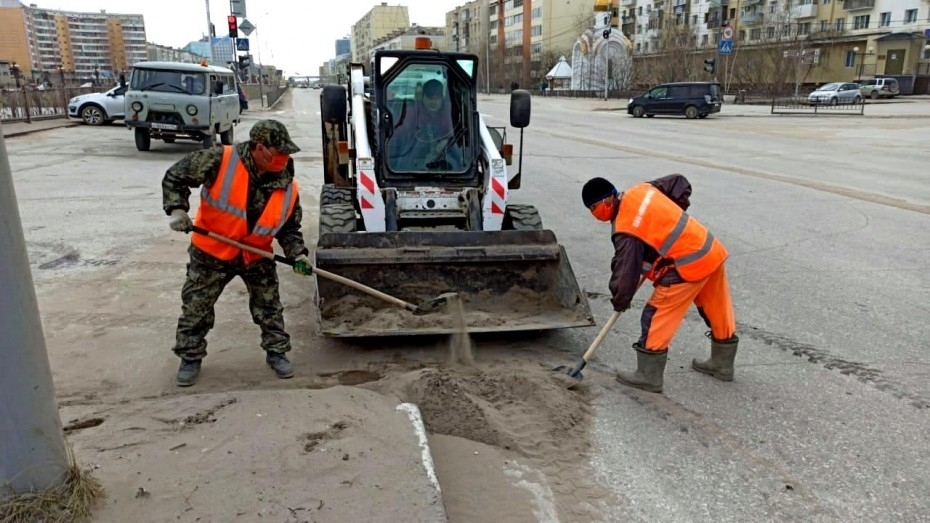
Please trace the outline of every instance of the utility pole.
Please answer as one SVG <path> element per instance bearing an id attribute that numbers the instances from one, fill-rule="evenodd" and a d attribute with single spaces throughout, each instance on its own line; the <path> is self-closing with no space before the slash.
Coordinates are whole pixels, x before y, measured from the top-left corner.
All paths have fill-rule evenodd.
<path id="1" fill-rule="evenodd" d="M 213 44 L 213 26 L 210 11 L 210 0 L 205 0 L 206 13 L 207 19 L 207 29 L 208 47 L 210 55 L 209 59 L 209 63 L 214 66 L 215 54 Z"/>
<path id="2" fill-rule="evenodd" d="M 14 494 L 32 491 L 44 491 L 58 486 L 64 481 L 69 462 L 51 376 L 44 336 L 23 233 L 5 141 L 0 131 L 0 290 L 0 360 L 0 398 L 0 470 L 0 486 L 8 486 Z M 11 492 L 0 488 L 0 499 Z"/>
<path id="3" fill-rule="evenodd" d="M 485 31 L 486 43 L 486 58 L 485 62 L 486 68 L 486 94 L 490 96 L 490 40 L 489 31 L 487 30 Z"/>

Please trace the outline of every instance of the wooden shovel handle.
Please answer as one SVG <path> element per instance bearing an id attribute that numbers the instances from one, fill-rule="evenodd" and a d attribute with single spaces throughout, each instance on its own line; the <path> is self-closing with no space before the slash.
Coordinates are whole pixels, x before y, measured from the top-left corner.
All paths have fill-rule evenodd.
<path id="1" fill-rule="evenodd" d="M 314 267 L 313 272 L 322 277 L 350 287 L 380 299 L 411 311 L 417 311 L 417 306 L 394 297 L 360 283 L 324 270 Z M 193 226 L 193 232 L 201 234 L 244 250 L 293 267 L 296 263 L 292 260 L 287 258 L 222 236 L 197 226 Z"/>

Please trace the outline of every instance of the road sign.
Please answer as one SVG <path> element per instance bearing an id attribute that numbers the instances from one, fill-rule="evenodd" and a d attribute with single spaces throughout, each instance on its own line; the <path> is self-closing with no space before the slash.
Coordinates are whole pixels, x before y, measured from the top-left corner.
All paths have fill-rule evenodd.
<path id="1" fill-rule="evenodd" d="M 721 40 L 719 44 L 719 54 L 722 56 L 728 56 L 732 53 L 733 45 L 731 40 Z"/>
<path id="2" fill-rule="evenodd" d="M 255 30 L 255 26 L 245 18 L 238 26 L 239 30 L 248 37 Z"/>
<path id="3" fill-rule="evenodd" d="M 733 31 L 732 27 L 728 26 L 727 26 L 723 28 L 722 33 L 722 40 L 728 41 L 732 40 L 733 32 Z"/>
<path id="4" fill-rule="evenodd" d="M 230 14 L 238 17 L 242 18 L 246 17 L 246 9 L 245 0 L 230 0 Z"/>
<path id="5" fill-rule="evenodd" d="M 242 51 L 249 52 L 249 38 L 238 38 L 236 41 L 236 45 L 237 51 Z"/>

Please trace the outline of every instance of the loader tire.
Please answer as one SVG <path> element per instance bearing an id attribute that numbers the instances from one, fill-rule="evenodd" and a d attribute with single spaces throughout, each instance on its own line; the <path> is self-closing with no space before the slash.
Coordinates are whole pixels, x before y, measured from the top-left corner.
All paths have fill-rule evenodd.
<path id="1" fill-rule="evenodd" d="M 355 209 L 353 205 L 340 203 L 336 204 L 321 205 L 320 209 L 319 232 L 320 236 L 329 233 L 353 233 L 357 232 L 357 222 Z"/>
<path id="2" fill-rule="evenodd" d="M 506 206 L 504 222 L 504 229 L 513 230 L 542 230 L 543 226 L 541 218 L 536 208 L 532 205 L 516 204 Z"/>
<path id="3" fill-rule="evenodd" d="M 353 197 L 352 190 L 347 188 L 338 188 L 331 184 L 325 184 L 322 188 L 320 200 L 320 205 L 343 204 L 353 205 Z"/>

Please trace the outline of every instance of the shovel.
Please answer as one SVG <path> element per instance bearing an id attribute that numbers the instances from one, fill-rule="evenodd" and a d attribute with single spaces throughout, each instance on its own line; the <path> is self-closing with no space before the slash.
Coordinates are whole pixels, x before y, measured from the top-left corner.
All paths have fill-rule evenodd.
<path id="1" fill-rule="evenodd" d="M 400 307 L 412 312 L 416 315 L 423 315 L 432 313 L 442 310 L 452 298 L 458 297 L 456 293 L 444 293 L 419 305 L 415 305 L 372 288 L 360 283 L 321 269 L 313 268 L 314 274 L 358 290 L 369 295 Z M 192 229 L 195 233 L 201 234 L 244 250 L 284 264 L 293 267 L 295 262 L 285 257 L 254 247 L 236 241 L 214 233 L 195 225 Z"/>
<path id="2" fill-rule="evenodd" d="M 574 367 L 568 367 L 561 365 L 553 368 L 552 371 L 561 373 L 578 380 L 583 380 L 583 376 L 582 371 L 597 349 L 621 315 L 621 311 L 615 311 L 610 317 L 579 361 Z M 646 278 L 642 276 L 636 290 L 639 290 Z"/>

